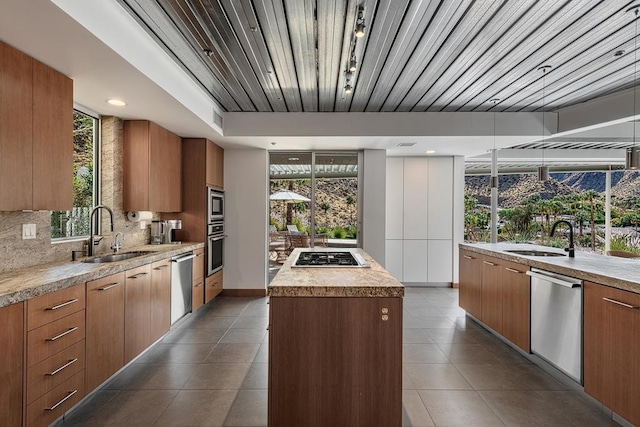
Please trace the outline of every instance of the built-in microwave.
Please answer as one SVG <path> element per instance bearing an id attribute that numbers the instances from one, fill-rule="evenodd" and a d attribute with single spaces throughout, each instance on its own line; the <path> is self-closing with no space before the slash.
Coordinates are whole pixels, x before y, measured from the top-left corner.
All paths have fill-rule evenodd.
<path id="1" fill-rule="evenodd" d="M 208 203 L 208 223 L 210 224 L 214 222 L 219 221 L 224 219 L 224 192 L 220 191 L 211 187 L 207 187 Z"/>

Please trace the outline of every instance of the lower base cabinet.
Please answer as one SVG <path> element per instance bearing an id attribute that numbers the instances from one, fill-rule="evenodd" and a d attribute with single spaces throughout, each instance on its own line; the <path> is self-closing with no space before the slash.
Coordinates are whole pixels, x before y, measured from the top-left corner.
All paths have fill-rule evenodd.
<path id="1" fill-rule="evenodd" d="M 86 354 L 87 358 L 86 369 L 86 389 L 90 391 L 97 387 L 124 366 L 125 306 L 125 276 L 123 272 L 86 283 L 86 296 L 87 300 L 86 309 Z"/>
<path id="2" fill-rule="evenodd" d="M 640 295 L 633 293 L 585 281 L 584 288 L 584 391 L 593 397 L 634 425 L 640 426 Z"/>
<path id="3" fill-rule="evenodd" d="M 150 327 L 151 317 L 151 264 L 125 271 L 125 340 L 124 344 L 125 358 L 125 364 L 132 360 L 148 347 L 151 343 L 151 331 Z"/>
<path id="4" fill-rule="evenodd" d="M 502 332 L 503 336 L 526 352 L 530 354 L 530 315 L 531 295 L 530 278 L 526 273 L 530 268 L 524 265 L 512 262 L 504 261 L 502 275 L 503 315 L 502 319 L 503 321 Z"/>
<path id="5" fill-rule="evenodd" d="M 32 403 L 27 406 L 27 426 L 47 426 L 53 422 L 82 399 L 85 394 L 85 389 L 84 384 L 86 371 L 82 370 L 63 383 Z"/>
<path id="6" fill-rule="evenodd" d="M 295 426 L 318 427 L 333 426 L 368 427 L 372 426 L 399 427 L 402 423 L 402 298 L 371 298 L 271 297 L 269 314 L 268 425 L 282 427 Z"/>
<path id="7" fill-rule="evenodd" d="M 223 271 L 221 270 L 206 278 L 205 283 L 204 300 L 205 304 L 211 301 L 215 297 L 222 292 L 223 288 Z"/>
<path id="8" fill-rule="evenodd" d="M 0 391 L 0 426 L 20 426 L 22 422 L 22 413 L 24 353 L 25 303 L 18 303 L 0 308 L 0 323 L 4 331 L 0 335 Z"/>
<path id="9" fill-rule="evenodd" d="M 156 262 L 151 265 L 150 313 L 150 343 L 157 341 L 170 330 L 171 324 L 171 259 L 168 259 Z"/>

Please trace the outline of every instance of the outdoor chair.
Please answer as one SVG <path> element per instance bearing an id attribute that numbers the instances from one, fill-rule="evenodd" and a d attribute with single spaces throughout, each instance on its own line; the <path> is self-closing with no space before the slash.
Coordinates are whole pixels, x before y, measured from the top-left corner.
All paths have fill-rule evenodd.
<path id="1" fill-rule="evenodd" d="M 627 258 L 640 258 L 640 254 L 628 251 L 616 250 L 609 250 L 608 252 L 607 250 L 607 255 L 612 256 Z"/>
<path id="2" fill-rule="evenodd" d="M 310 237 L 305 234 L 301 235 L 297 234 L 290 234 L 287 236 L 289 243 L 288 251 L 289 255 L 295 248 L 308 248 L 310 243 Z"/>
<path id="3" fill-rule="evenodd" d="M 328 242 L 327 235 L 325 234 L 316 234 L 314 240 L 314 246 L 317 247 L 326 247 L 328 246 Z"/>

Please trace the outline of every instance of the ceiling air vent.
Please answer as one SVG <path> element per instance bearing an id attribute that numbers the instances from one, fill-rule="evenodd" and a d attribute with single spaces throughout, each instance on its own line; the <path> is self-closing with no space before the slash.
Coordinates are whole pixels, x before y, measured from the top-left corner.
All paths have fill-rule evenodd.
<path id="1" fill-rule="evenodd" d="M 414 142 L 402 142 L 397 144 L 397 147 L 411 147 L 417 144 Z"/>
<path id="2" fill-rule="evenodd" d="M 218 114 L 214 109 L 213 114 L 213 123 L 220 127 L 222 127 L 223 121 L 222 115 Z"/>

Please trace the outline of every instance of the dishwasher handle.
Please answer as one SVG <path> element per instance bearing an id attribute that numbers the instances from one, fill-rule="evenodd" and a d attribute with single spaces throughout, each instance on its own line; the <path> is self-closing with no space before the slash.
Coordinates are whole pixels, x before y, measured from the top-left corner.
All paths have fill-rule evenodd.
<path id="1" fill-rule="evenodd" d="M 189 255 L 183 256 L 179 258 L 175 258 L 170 261 L 172 262 L 179 263 L 192 259 L 196 257 L 196 255 L 191 254 Z"/>
<path id="2" fill-rule="evenodd" d="M 573 282 L 566 280 L 561 279 L 556 277 L 547 275 L 534 271 L 527 271 L 526 274 L 532 277 L 536 278 L 550 282 L 554 284 L 560 285 L 568 288 L 581 287 L 581 281 Z"/>

